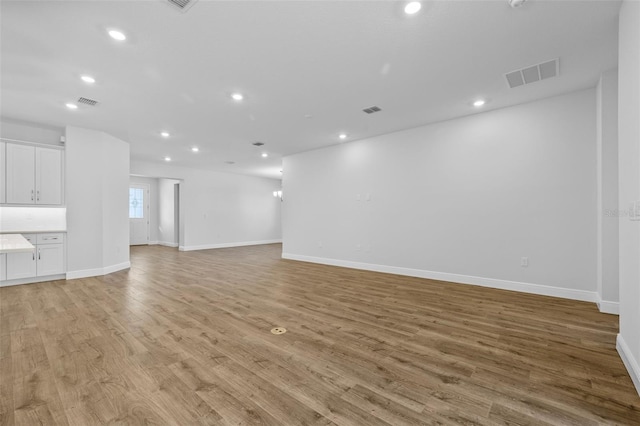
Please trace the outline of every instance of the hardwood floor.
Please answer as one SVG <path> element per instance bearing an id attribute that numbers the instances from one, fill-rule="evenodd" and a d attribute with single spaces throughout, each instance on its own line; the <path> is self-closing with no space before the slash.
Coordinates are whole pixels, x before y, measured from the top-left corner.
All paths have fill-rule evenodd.
<path id="1" fill-rule="evenodd" d="M 618 317 L 599 313 L 593 304 L 462 285 L 282 260 L 279 245 L 185 252 L 158 246 L 132 248 L 132 269 L 102 277 L 0 288 L 0 424 L 7 425 L 175 424 L 362 425 L 447 424 L 482 425 L 552 425 L 640 424 L 640 400 L 615 349 Z M 278 325 L 289 330 L 280 336 L 269 332 Z"/>

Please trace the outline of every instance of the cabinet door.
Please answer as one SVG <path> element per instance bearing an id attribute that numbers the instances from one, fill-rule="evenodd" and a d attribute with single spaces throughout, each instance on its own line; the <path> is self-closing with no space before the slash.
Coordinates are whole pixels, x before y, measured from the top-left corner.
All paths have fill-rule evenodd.
<path id="1" fill-rule="evenodd" d="M 6 268 L 7 280 L 36 277 L 36 263 L 35 248 L 32 252 L 20 253 L 7 253 L 6 258 L 7 270 Z"/>
<path id="2" fill-rule="evenodd" d="M 62 204 L 62 150 L 37 147 L 35 153 L 36 204 Z"/>
<path id="3" fill-rule="evenodd" d="M 0 203 L 6 203 L 6 174 L 5 169 L 6 163 L 5 156 L 5 152 L 6 142 L 0 142 Z"/>
<path id="4" fill-rule="evenodd" d="M 64 260 L 64 244 L 48 244 L 37 247 L 37 276 L 45 276 L 65 273 Z"/>
<path id="5" fill-rule="evenodd" d="M 6 202 L 16 204 L 31 204 L 35 203 L 35 163 L 34 159 L 35 153 L 35 147 L 31 146 L 6 143 Z"/>
<path id="6" fill-rule="evenodd" d="M 0 281 L 3 281 L 7 279 L 6 274 L 6 254 L 2 253 L 1 255 L 0 253 Z"/>

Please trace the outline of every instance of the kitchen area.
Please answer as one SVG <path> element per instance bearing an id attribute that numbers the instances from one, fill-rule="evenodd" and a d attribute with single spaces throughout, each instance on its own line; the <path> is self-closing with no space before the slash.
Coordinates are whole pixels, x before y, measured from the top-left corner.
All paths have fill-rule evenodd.
<path id="1" fill-rule="evenodd" d="M 67 222 L 64 195 L 64 146 L 49 145 L 6 139 L 1 139 L 0 144 L 0 286 L 6 286 L 61 279 L 66 279 L 66 240 Z"/>

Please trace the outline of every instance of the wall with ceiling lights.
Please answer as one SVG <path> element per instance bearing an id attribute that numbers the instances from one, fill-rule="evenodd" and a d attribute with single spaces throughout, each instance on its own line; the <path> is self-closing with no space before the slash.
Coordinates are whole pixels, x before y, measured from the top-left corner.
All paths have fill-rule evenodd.
<path id="1" fill-rule="evenodd" d="M 280 200 L 272 196 L 273 191 L 280 189 L 281 184 L 280 180 L 180 167 L 172 164 L 162 164 L 132 160 L 130 173 L 148 176 L 156 176 L 181 180 L 180 189 L 180 217 L 181 221 L 180 250 L 194 250 L 281 242 Z"/>
<path id="2" fill-rule="evenodd" d="M 594 88 L 560 96 L 295 155 L 284 157 L 283 257 L 292 259 L 460 282 L 596 302 L 596 94 Z"/>
<path id="3" fill-rule="evenodd" d="M 620 318 L 620 333 L 617 340 L 617 349 L 639 393 L 640 393 L 640 220 L 631 220 L 630 207 L 631 203 L 640 203 L 640 16 L 640 1 L 624 1 L 621 7 L 619 21 L 619 94 L 618 109 L 619 119 L 618 123 L 619 157 L 619 200 L 620 204 L 619 233 Z"/>

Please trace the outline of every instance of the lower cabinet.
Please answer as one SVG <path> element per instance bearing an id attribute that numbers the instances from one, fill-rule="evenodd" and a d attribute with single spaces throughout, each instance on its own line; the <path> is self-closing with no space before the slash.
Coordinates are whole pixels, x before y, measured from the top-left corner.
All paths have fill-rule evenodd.
<path id="1" fill-rule="evenodd" d="M 3 281 L 7 279 L 6 276 L 6 254 L 2 253 L 0 255 L 0 281 Z"/>
<path id="2" fill-rule="evenodd" d="M 19 279 L 35 277 L 37 273 L 37 269 L 35 249 L 31 252 L 17 253 L 7 253 L 7 280 Z"/>
<path id="3" fill-rule="evenodd" d="M 2 268 L 4 271 L 0 277 L 1 280 L 20 280 L 38 277 L 43 277 L 62 274 L 66 272 L 65 262 L 64 236 L 60 233 L 48 233 L 44 234 L 23 234 L 23 236 L 33 244 L 34 248 L 31 252 L 19 253 L 6 253 L 6 268 Z"/>
<path id="4" fill-rule="evenodd" d="M 65 272 L 64 263 L 64 248 L 63 244 L 49 244 L 47 245 L 37 245 L 37 252 L 36 260 L 37 266 L 37 277 L 61 274 Z"/>

